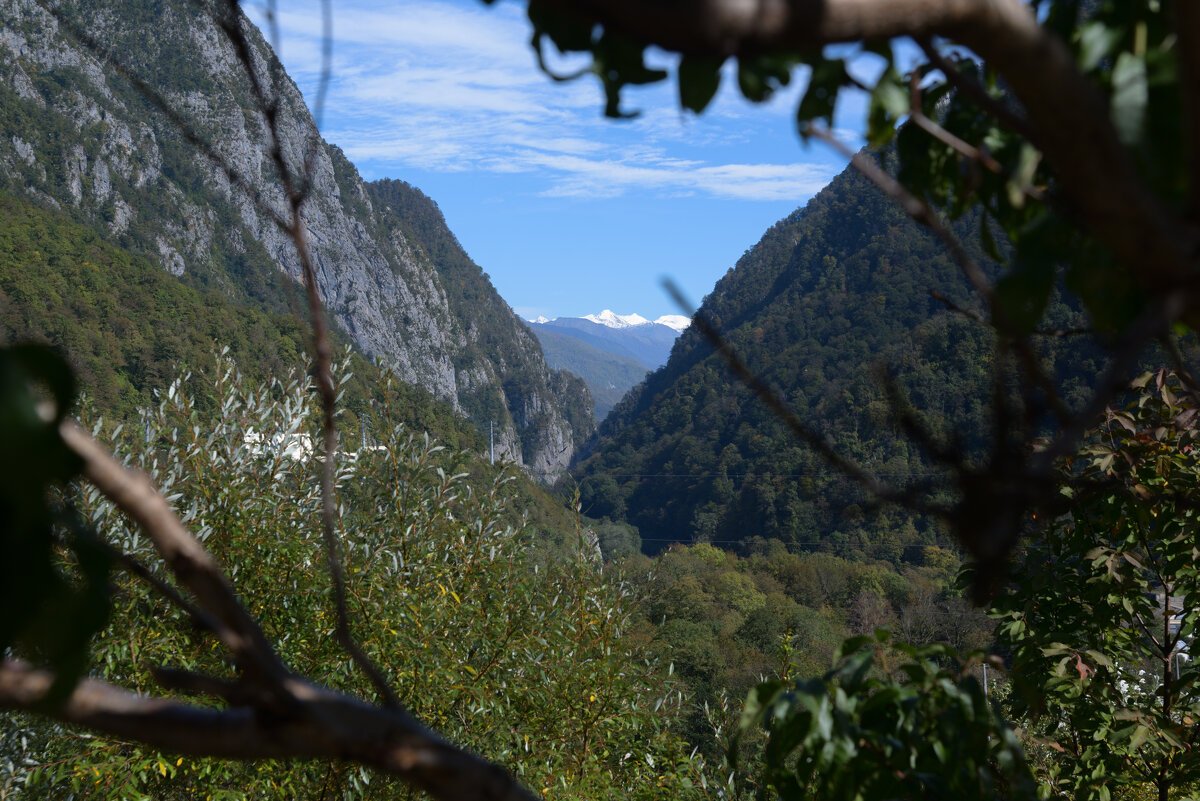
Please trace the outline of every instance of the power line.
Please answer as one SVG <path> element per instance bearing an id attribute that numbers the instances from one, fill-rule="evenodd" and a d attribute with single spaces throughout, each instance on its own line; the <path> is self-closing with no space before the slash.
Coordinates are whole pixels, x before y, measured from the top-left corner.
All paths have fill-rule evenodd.
<path id="1" fill-rule="evenodd" d="M 778 542 L 786 548 L 796 547 L 805 549 L 831 547 L 835 549 L 854 548 L 866 549 L 879 548 L 898 549 L 902 550 L 936 548 L 942 550 L 957 550 L 952 546 L 929 544 L 903 544 L 869 543 L 865 544 L 857 543 L 807 542 L 798 542 L 786 541 L 770 538 L 764 538 L 771 542 Z M 697 545 L 701 544 L 718 545 L 736 545 L 743 546 L 748 545 L 747 541 L 739 540 L 705 540 L 693 542 L 687 542 L 672 538 L 642 538 L 642 542 L 663 543 L 676 543 L 684 545 Z"/>

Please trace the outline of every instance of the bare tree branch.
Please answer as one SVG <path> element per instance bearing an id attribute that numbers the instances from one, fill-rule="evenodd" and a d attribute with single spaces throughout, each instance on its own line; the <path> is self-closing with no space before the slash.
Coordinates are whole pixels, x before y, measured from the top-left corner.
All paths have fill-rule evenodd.
<path id="1" fill-rule="evenodd" d="M 920 83 L 921 75 L 919 71 L 914 70 L 910 77 L 910 97 L 909 120 L 927 133 L 962 155 L 981 164 L 993 174 L 1003 175 L 1003 168 L 990 154 L 961 139 L 926 116 L 922 108 Z"/>
<path id="2" fill-rule="evenodd" d="M 270 685 L 279 686 L 289 674 L 256 621 L 242 606 L 220 568 L 178 519 L 174 512 L 145 475 L 125 468 L 73 421 L 68 419 L 59 428 L 64 443 L 84 461 L 83 475 L 99 489 L 147 533 L 157 550 L 181 584 L 195 596 L 201 606 L 211 617 L 218 637 L 234 656 L 243 669 Z"/>
<path id="3" fill-rule="evenodd" d="M 279 101 L 281 94 L 277 74 L 269 88 L 258 73 L 253 50 L 245 31 L 246 22 L 238 0 L 218 0 L 224 4 L 225 14 L 213 17 L 229 40 L 250 82 L 255 99 L 267 122 L 270 144 L 268 151 L 283 186 L 289 208 L 286 229 L 297 252 L 309 306 L 314 366 L 314 379 L 322 407 L 321 519 L 324 548 L 333 586 L 336 617 L 336 634 L 338 642 L 371 681 L 379 695 L 388 706 L 399 708 L 400 704 L 386 679 L 355 640 L 350 629 L 346 597 L 346 585 L 336 532 L 336 498 L 334 484 L 335 461 L 337 452 L 336 392 L 332 375 L 332 357 L 323 301 L 320 294 L 303 216 L 303 207 L 312 185 L 308 175 L 318 143 L 314 141 L 304 161 L 302 175 L 295 175 L 285 156 L 279 124 Z M 327 51 L 323 59 L 323 68 L 328 70 L 330 64 Z M 325 12 L 326 36 L 329 32 L 330 17 Z M 313 139 L 320 140 L 315 128 L 311 133 Z"/>
<path id="4" fill-rule="evenodd" d="M 131 738 L 159 749 L 187 755 L 240 760 L 273 758 L 351 760 L 397 776 L 445 801 L 469 799 L 504 801 L 533 801 L 535 797 L 515 782 L 507 772 L 442 740 L 404 711 L 379 708 L 291 677 L 285 687 L 296 703 L 287 714 L 278 714 L 259 707 L 244 706 L 219 709 L 189 705 L 172 699 L 145 697 L 94 679 L 82 680 L 63 704 L 49 709 L 43 704 L 55 677 L 17 659 L 0 661 L 0 709 L 33 711 L 115 736 Z"/>
<path id="5" fill-rule="evenodd" d="M 1019 116 L 1003 103 L 991 95 L 977 82 L 969 78 L 952 62 L 938 51 L 928 37 L 918 37 L 917 41 L 931 64 L 943 73 L 950 85 L 970 98 L 974 103 L 1009 129 L 1036 146 L 1038 141 L 1037 133 L 1027 120 Z"/>

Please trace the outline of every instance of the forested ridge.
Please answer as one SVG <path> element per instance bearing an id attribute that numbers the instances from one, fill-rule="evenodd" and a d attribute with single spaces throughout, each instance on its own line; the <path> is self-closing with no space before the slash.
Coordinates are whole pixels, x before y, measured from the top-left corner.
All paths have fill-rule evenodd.
<path id="1" fill-rule="evenodd" d="M 735 351 L 808 424 L 841 452 L 889 483 L 902 486 L 929 480 L 938 470 L 921 445 L 898 426 L 884 382 L 893 382 L 932 433 L 946 441 L 956 436 L 966 453 L 983 447 L 991 427 L 989 388 L 994 376 L 994 332 L 933 296 L 935 291 L 962 309 L 974 309 L 969 286 L 943 246 L 850 167 L 804 206 L 771 228 L 716 285 L 699 310 L 725 335 Z M 715 541 L 733 548 L 755 535 L 893 561 L 919 559 L 919 545 L 941 543 L 937 525 L 921 516 L 893 513 L 868 517 L 869 498 L 856 484 L 798 441 L 744 385 L 733 378 L 708 341 L 694 327 L 683 333 L 666 367 L 654 372 L 615 408 L 574 468 L 588 514 L 626 520 L 638 527 L 651 554 L 674 542 Z M 1086 343 L 1047 337 L 1037 345 L 1045 367 L 1065 388 L 1067 402 L 1078 403 L 1082 387 L 1103 367 L 1099 349 Z M 967 215 L 956 224 L 973 256 L 995 274 L 1000 271 L 979 242 L 979 216 Z M 1066 329 L 1084 326 L 1082 314 L 1056 301 L 1047 312 L 1048 327 Z"/>
<path id="2" fill-rule="evenodd" d="M 645 366 L 630 356 L 603 350 L 583 340 L 544 326 L 538 326 L 531 329 L 540 342 L 548 364 L 579 376 L 586 381 L 592 398 L 596 421 L 602 420 L 630 389 L 642 380 L 648 372 Z"/>

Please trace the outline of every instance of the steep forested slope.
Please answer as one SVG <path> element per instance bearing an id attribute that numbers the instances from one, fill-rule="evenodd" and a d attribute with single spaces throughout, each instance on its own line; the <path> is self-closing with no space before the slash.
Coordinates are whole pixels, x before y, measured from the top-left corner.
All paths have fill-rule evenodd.
<path id="1" fill-rule="evenodd" d="M 154 263 L 197 291 L 214 291 L 269 312 L 287 313 L 291 283 L 300 276 L 295 250 L 270 213 L 287 213 L 280 181 L 268 152 L 268 127 L 242 67 L 213 16 L 230 13 L 224 4 L 137 0 L 103 3 L 80 0 L 59 4 L 56 11 L 95 41 L 86 47 L 35 0 L 0 0 L 0 192 L 62 211 L 115 244 Z M 480 269 L 442 247 L 424 222 L 405 227 L 393 212 L 380 211 L 354 168 L 338 149 L 321 141 L 300 94 L 257 31 L 240 16 L 252 57 L 275 106 L 282 152 L 290 165 L 310 164 L 311 193 L 303 208 L 320 290 L 332 319 L 363 354 L 381 359 L 399 378 L 428 390 L 479 429 L 495 420 L 502 449 L 512 458 L 547 474 L 561 470 L 592 425 L 583 383 L 547 367 L 536 341 L 505 307 Z M 122 74 L 122 70 L 149 85 L 199 139 L 209 142 L 225 164 L 206 159 L 177 123 Z M 463 313 L 463 294 L 475 295 L 491 310 L 484 320 Z M 229 172 L 245 178 L 252 191 L 236 188 Z M 130 318 L 129 308 L 111 311 Z"/>
<path id="2" fill-rule="evenodd" d="M 936 432 L 961 431 L 968 449 L 987 429 L 993 346 L 988 328 L 948 310 L 929 294 L 934 289 L 965 307 L 977 306 L 944 249 L 853 171 L 846 171 L 802 209 L 776 224 L 717 285 L 701 309 L 724 333 L 749 366 L 768 382 L 811 428 L 876 475 L 900 484 L 926 478 L 931 469 L 920 448 L 896 429 L 878 371 L 887 368 Z M 910 545 L 935 540 L 931 520 L 894 512 L 868 519 L 867 500 L 856 486 L 795 440 L 752 394 L 732 377 L 699 333 L 688 329 L 677 344 L 666 367 L 654 373 L 613 411 L 577 467 L 586 514 L 625 519 L 639 527 L 647 550 L 657 550 L 672 541 L 708 540 L 733 544 L 759 535 L 800 543 L 826 543 L 848 552 L 897 559 L 920 554 Z M 1062 375 L 1094 375 L 1098 366 L 1085 347 L 1069 353 L 1058 344 L 1045 352 L 1048 369 Z M 958 224 L 978 260 L 988 262 L 972 243 L 979 220 L 966 218 Z M 1059 306 L 1052 312 L 1065 323 L 1072 315 Z"/>
<path id="3" fill-rule="evenodd" d="M 224 348 L 249 381 L 283 380 L 307 362 L 306 343 L 311 334 L 298 315 L 268 311 L 250 302 L 237 302 L 219 290 L 192 286 L 181 282 L 144 257 L 107 242 L 91 228 L 69 220 L 64 213 L 47 211 L 28 201 L 0 196 L 0 344 L 28 341 L 54 345 L 67 356 L 89 403 L 111 420 L 136 420 L 136 409 L 157 405 L 155 394 L 184 372 L 210 370 L 216 351 Z M 397 420 L 412 429 L 430 431 L 453 448 L 469 448 L 481 453 L 486 444 L 475 428 L 423 389 L 402 383 L 394 389 Z M 349 366 L 356 376 L 344 388 L 345 427 L 352 447 L 357 447 L 358 418 L 379 390 L 369 381 L 373 369 L 359 356 Z M 349 343 L 343 333 L 334 331 L 334 345 L 342 352 Z"/>

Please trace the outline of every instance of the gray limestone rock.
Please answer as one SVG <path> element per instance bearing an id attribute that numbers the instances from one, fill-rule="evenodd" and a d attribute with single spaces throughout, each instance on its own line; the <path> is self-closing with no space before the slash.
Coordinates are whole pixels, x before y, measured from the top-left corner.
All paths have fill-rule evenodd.
<path id="1" fill-rule="evenodd" d="M 99 14 L 79 12 L 90 33 L 108 53 L 92 52 L 68 36 L 36 0 L 0 0 L 0 101 L 42 123 L 0 132 L 0 188 L 72 210 L 108 234 L 137 235 L 133 244 L 177 277 L 202 267 L 235 285 L 244 261 L 263 253 L 295 282 L 302 278 L 294 243 L 276 221 L 288 214 L 286 197 L 270 155 L 266 120 L 254 102 L 250 83 L 224 33 L 194 3 L 173 0 L 150 7 L 130 1 L 108 3 Z M 343 153 L 320 138 L 297 87 L 282 71 L 262 36 L 246 22 L 253 62 L 277 106 L 281 150 L 292 171 L 307 163 L 309 192 L 302 211 L 320 293 L 332 317 L 366 356 L 380 359 L 403 380 L 424 387 L 484 430 L 494 416 L 504 454 L 550 479 L 561 472 L 591 429 L 590 404 L 582 387 L 547 367 L 539 345 L 487 283 L 489 319 L 479 321 L 459 298 L 462 281 L 487 282 L 477 266 L 450 274 L 394 208 L 381 208 Z M 173 121 L 112 68 L 117 59 L 160 93 L 195 136 L 207 142 L 218 160 L 206 158 Z M 58 5 L 70 16 L 71 1 Z"/>

